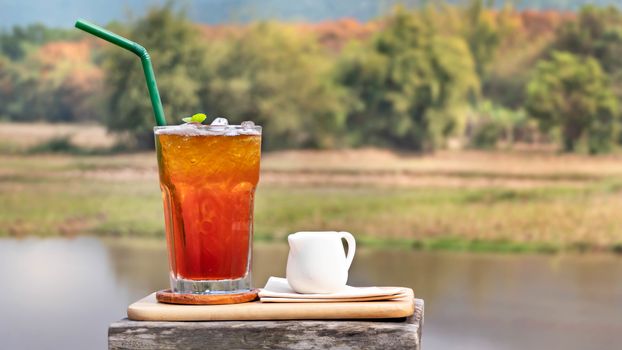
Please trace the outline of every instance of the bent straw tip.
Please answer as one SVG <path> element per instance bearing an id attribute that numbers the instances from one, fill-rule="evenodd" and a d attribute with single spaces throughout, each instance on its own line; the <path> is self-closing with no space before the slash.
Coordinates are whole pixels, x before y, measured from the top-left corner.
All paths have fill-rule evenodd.
<path id="1" fill-rule="evenodd" d="M 90 25 L 91 24 L 87 21 L 81 18 L 77 19 L 74 25 L 74 27 L 79 28 L 81 27 Z"/>

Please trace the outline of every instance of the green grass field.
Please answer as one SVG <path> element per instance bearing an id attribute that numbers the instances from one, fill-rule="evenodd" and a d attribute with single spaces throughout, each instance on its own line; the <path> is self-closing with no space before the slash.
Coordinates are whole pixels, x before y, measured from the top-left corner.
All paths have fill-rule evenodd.
<path id="1" fill-rule="evenodd" d="M 552 252 L 564 250 L 622 252 L 622 158 L 615 156 L 600 157 L 562 156 L 547 152 L 443 152 L 423 157 L 368 149 L 352 151 L 292 151 L 267 154 L 263 157 L 261 182 L 256 196 L 255 231 L 257 239 L 282 240 L 289 233 L 301 230 L 346 230 L 354 233 L 362 244 L 389 245 L 419 249 L 438 249 L 511 252 L 532 251 Z M 20 237 L 30 235 L 40 236 L 93 234 L 98 235 L 163 237 L 163 219 L 154 153 L 87 156 L 20 153 L 0 154 L 0 235 Z"/>

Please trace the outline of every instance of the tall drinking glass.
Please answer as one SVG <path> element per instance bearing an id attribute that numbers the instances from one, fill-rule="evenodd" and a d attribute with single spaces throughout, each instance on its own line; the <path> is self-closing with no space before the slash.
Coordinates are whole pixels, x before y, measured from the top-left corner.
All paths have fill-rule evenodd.
<path id="1" fill-rule="evenodd" d="M 252 248 L 254 193 L 259 178 L 261 133 L 261 127 L 228 125 L 208 126 L 187 124 L 178 126 L 166 126 L 154 128 L 165 219 L 165 226 L 170 268 L 171 290 L 176 293 L 209 294 L 228 294 L 241 293 L 251 289 L 251 274 L 250 267 Z"/>

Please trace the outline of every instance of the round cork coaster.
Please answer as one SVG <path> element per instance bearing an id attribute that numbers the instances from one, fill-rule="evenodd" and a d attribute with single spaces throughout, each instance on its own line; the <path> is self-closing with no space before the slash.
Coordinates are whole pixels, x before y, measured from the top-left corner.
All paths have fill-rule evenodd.
<path id="1" fill-rule="evenodd" d="M 156 292 L 156 298 L 158 302 L 173 304 L 198 305 L 213 305 L 232 304 L 243 303 L 253 301 L 258 298 L 258 290 L 254 289 L 247 292 L 232 294 L 188 294 L 174 293 L 170 290 L 163 290 Z"/>

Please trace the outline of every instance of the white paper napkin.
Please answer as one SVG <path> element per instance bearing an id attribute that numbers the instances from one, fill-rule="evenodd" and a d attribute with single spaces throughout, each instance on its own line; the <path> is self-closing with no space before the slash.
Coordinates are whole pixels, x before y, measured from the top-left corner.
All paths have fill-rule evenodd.
<path id="1" fill-rule="evenodd" d="M 285 278 L 270 277 L 264 288 L 259 293 L 260 301 L 265 302 L 325 302 L 358 301 L 389 300 L 404 297 L 409 289 L 397 287 L 358 287 L 346 286 L 341 291 L 327 294 L 306 294 L 296 293 L 290 286 Z"/>

